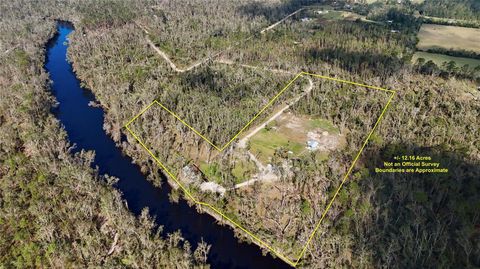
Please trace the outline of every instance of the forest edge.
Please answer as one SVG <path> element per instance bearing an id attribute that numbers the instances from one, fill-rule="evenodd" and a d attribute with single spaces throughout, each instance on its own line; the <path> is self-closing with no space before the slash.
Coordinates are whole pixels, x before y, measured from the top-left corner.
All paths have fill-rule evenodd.
<path id="1" fill-rule="evenodd" d="M 233 226 L 238 228 L 244 232 L 254 240 L 252 241 L 260 246 L 264 247 L 290 265 L 296 267 L 299 262 L 304 255 L 311 241 L 314 237 L 322 222 L 354 167 L 387 110 L 395 95 L 396 91 L 374 86 L 367 85 L 346 80 L 309 73 L 303 71 L 298 74 L 278 93 L 235 135 L 223 146 L 219 147 L 213 143 L 207 138 L 173 112 L 156 100 L 151 103 L 129 121 L 124 126 L 135 139 L 149 154 L 155 161 L 195 204 L 209 208 L 218 214 L 223 218 L 229 221 Z M 227 147 L 245 130 L 252 124 L 255 119 L 263 113 L 266 109 L 272 105 L 274 101 L 286 91 L 296 80 L 303 76 L 309 76 L 349 84 L 375 90 L 387 92 L 391 94 L 381 113 L 355 157 L 336 191 L 321 216 L 315 227 L 301 251 L 297 257 L 296 261 L 291 260 L 275 250 L 275 249 L 242 226 L 224 214 L 218 209 L 210 204 L 197 200 L 180 182 L 177 178 L 152 152 L 149 148 L 128 126 L 142 115 L 155 104 L 159 106 L 173 116 L 183 124 L 197 134 L 209 144 L 217 150 L 221 152 Z"/>

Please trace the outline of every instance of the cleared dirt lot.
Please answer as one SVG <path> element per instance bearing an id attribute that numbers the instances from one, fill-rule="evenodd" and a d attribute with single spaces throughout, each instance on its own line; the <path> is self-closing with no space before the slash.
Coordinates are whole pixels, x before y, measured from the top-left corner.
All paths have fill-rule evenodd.
<path id="1" fill-rule="evenodd" d="M 480 54 L 480 29 L 451 26 L 428 24 L 424 24 L 421 28 L 418 36 L 420 40 L 417 46 L 419 50 L 425 50 L 433 48 L 439 48 L 474 51 Z"/>
<path id="2" fill-rule="evenodd" d="M 307 141 L 315 142 L 316 146 L 310 151 L 316 151 L 327 152 L 338 147 L 344 143 L 344 137 L 339 134 L 339 130 L 330 122 L 322 119 L 296 116 L 291 113 L 284 113 L 273 123 L 269 126 L 253 136 L 250 142 L 252 153 L 258 156 L 258 159 L 265 164 L 269 163 L 270 159 L 278 148 L 283 148 L 287 150 L 296 157 L 308 151 L 307 146 Z"/>

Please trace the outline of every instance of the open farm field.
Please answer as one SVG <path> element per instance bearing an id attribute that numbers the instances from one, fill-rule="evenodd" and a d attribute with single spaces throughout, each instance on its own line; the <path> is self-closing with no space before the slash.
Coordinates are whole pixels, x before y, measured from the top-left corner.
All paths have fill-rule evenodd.
<path id="1" fill-rule="evenodd" d="M 465 50 L 480 53 L 480 29 L 452 26 L 428 24 L 423 24 L 418 35 L 420 41 L 417 46 L 418 49 L 425 50 L 439 48 L 457 50 Z"/>

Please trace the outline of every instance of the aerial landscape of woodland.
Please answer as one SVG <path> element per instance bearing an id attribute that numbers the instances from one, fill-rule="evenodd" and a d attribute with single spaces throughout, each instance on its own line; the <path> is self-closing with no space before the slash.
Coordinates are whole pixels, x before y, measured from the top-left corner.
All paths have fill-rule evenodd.
<path id="1" fill-rule="evenodd" d="M 475 0 L 336 0 L 135 0 L 39 1 L 17 0 L 0 2 L 0 268 L 64 267 L 149 268 L 430 268 L 480 268 L 480 3 Z M 410 155 L 437 162 L 444 172 L 383 173 L 379 168 Z M 81 109 L 67 102 L 62 92 L 76 88 L 83 101 Z M 69 85 L 66 72 L 76 81 Z"/>

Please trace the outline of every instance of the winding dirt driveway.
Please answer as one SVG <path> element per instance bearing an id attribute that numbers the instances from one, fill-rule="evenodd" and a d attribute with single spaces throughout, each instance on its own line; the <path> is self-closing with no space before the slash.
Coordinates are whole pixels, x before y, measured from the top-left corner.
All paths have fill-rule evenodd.
<path id="1" fill-rule="evenodd" d="M 268 124 L 278 118 L 284 111 L 288 109 L 296 103 L 303 97 L 312 91 L 314 85 L 312 80 L 310 77 L 306 77 L 308 80 L 309 84 L 302 94 L 299 95 L 295 98 L 264 122 L 251 131 L 241 139 L 239 140 L 237 144 L 239 148 L 246 148 L 247 141 L 253 136 L 261 130 Z M 249 157 L 256 165 L 259 171 L 259 172 L 253 175 L 251 179 L 235 185 L 233 189 L 241 188 L 252 185 L 257 181 L 266 182 L 270 182 L 278 180 L 278 176 L 272 171 L 270 166 L 266 166 L 261 163 L 256 157 L 256 156 L 249 151 L 246 151 Z"/>
<path id="2" fill-rule="evenodd" d="M 313 82 L 310 77 L 306 77 L 309 83 L 305 90 L 295 98 L 289 102 L 268 119 L 240 139 L 237 144 L 239 148 L 245 148 L 248 140 L 270 123 L 276 119 L 285 111 L 298 102 L 301 98 L 310 93 L 313 88 Z M 256 165 L 259 170 L 257 174 L 253 175 L 251 179 L 235 185 L 232 189 L 237 189 L 251 185 L 258 181 L 267 182 L 271 182 L 277 180 L 278 176 L 272 171 L 270 166 L 264 166 L 250 151 L 246 151 L 250 158 Z M 193 64 L 184 69 L 178 67 L 167 54 L 155 45 L 147 36 L 146 39 L 147 43 L 164 59 L 175 72 L 181 73 L 189 71 L 217 57 L 225 51 L 231 48 L 230 47 Z M 264 67 L 261 67 L 244 64 L 238 64 L 228 60 L 221 59 L 214 62 L 230 65 L 238 65 L 245 68 L 257 69 L 261 69 L 275 73 L 282 73 L 295 75 L 294 73 L 289 71 Z M 260 33 L 263 34 L 268 31 L 273 29 L 280 24 L 289 18 L 307 8 L 301 8 L 288 15 L 279 21 L 261 30 Z M 148 35 L 149 31 L 143 26 L 138 23 L 135 24 L 139 27 Z M 247 40 L 252 38 L 254 36 L 250 36 Z"/>
<path id="3" fill-rule="evenodd" d="M 257 133 L 264 128 L 270 123 L 278 118 L 284 111 L 288 109 L 295 104 L 303 97 L 309 93 L 310 93 L 313 88 L 313 81 L 310 77 L 306 77 L 308 80 L 309 84 L 305 90 L 304 91 L 304 92 L 299 95 L 294 99 L 283 107 L 277 112 L 273 115 L 267 120 L 257 127 L 249 132 L 249 133 L 239 140 L 237 145 L 241 148 L 245 148 L 248 140 L 249 139 Z"/>

